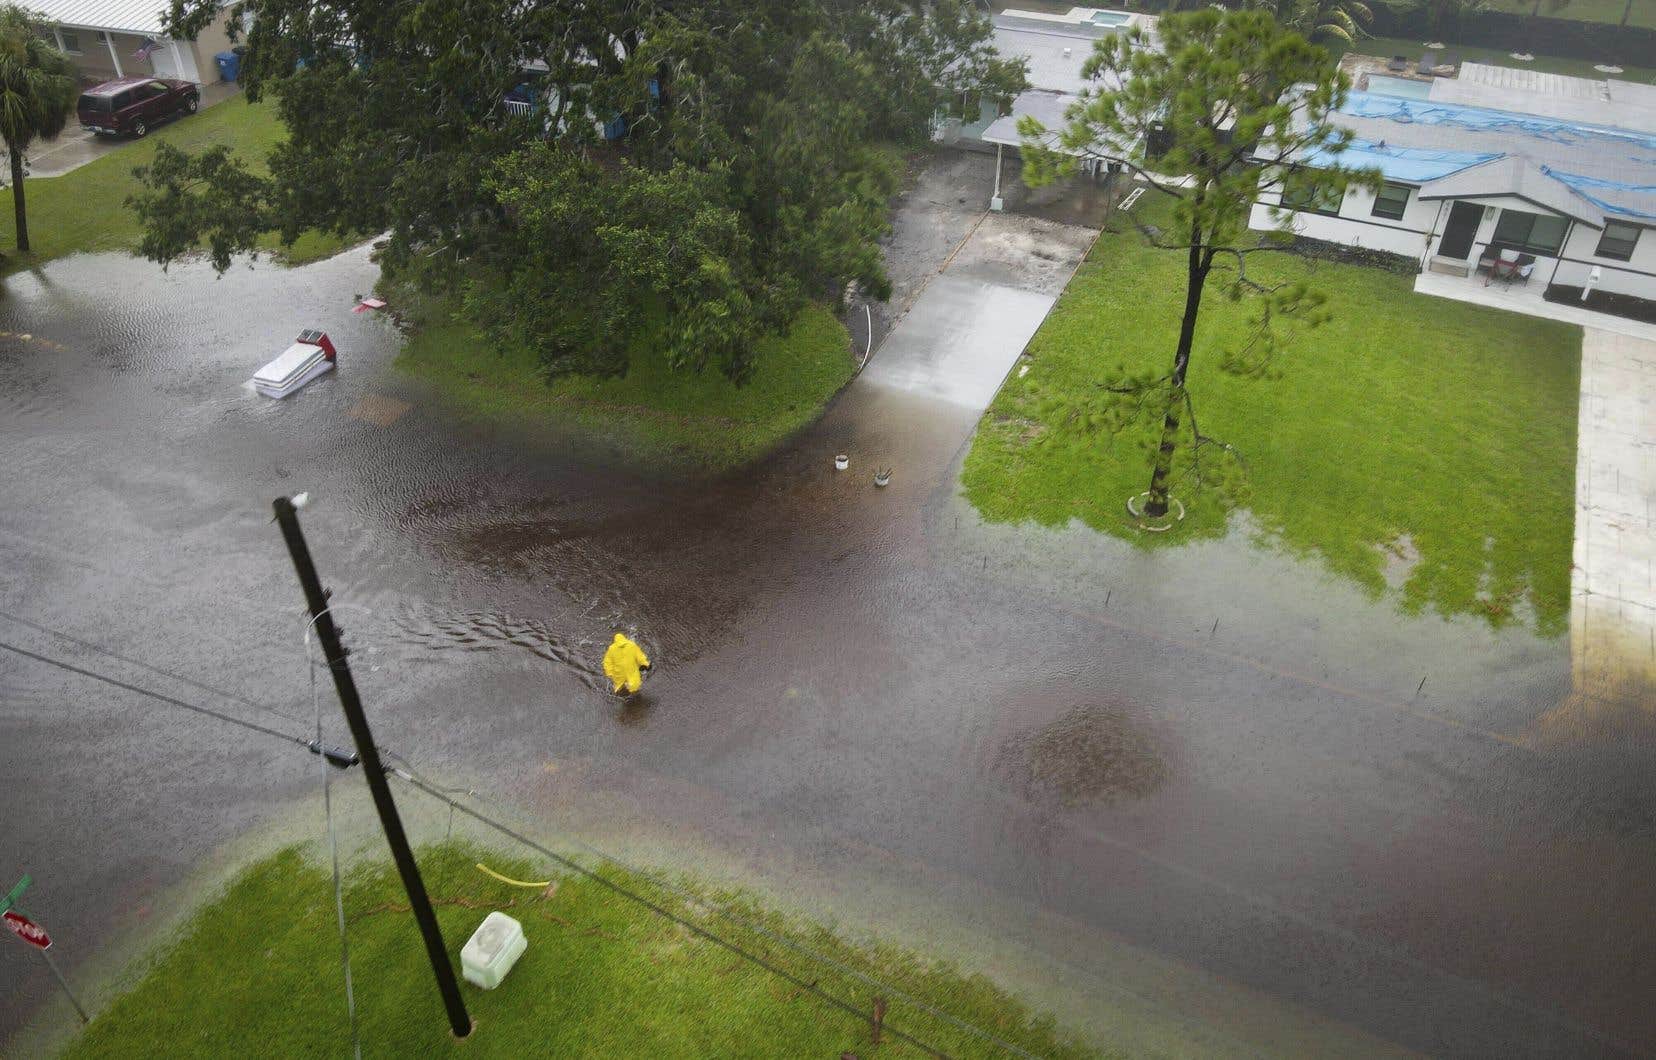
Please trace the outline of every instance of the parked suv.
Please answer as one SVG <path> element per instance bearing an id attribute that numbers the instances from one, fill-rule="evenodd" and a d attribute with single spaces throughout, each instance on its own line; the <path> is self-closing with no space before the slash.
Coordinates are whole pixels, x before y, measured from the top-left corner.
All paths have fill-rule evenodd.
<path id="1" fill-rule="evenodd" d="M 78 100 L 77 115 L 81 126 L 95 133 L 144 137 L 151 128 L 176 115 L 198 111 L 200 103 L 199 87 L 192 82 L 159 78 L 125 77 L 100 84 L 84 92 Z"/>

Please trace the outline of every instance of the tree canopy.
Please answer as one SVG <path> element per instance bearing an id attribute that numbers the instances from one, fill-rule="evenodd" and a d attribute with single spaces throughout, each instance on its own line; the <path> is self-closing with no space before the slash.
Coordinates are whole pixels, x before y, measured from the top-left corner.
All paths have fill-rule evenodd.
<path id="1" fill-rule="evenodd" d="M 1222 353 L 1226 370 L 1260 378 L 1277 370 L 1278 324 L 1321 324 L 1323 299 L 1304 284 L 1264 285 L 1248 277 L 1249 255 L 1282 250 L 1286 242 L 1250 231 L 1250 220 L 1263 192 L 1281 189 L 1289 167 L 1268 164 L 1276 159 L 1289 162 L 1300 194 L 1340 196 L 1351 183 L 1378 186 L 1377 174 L 1345 168 L 1338 159 L 1352 141 L 1350 133 L 1329 121 L 1349 92 L 1349 82 L 1325 52 L 1260 10 L 1226 11 L 1210 8 L 1161 18 L 1154 38 L 1137 28 L 1099 40 L 1083 72 L 1101 86 L 1084 92 L 1054 139 L 1034 118 L 1023 118 L 1027 176 L 1040 183 L 1090 157 L 1123 166 L 1173 200 L 1169 230 L 1144 232 L 1154 244 L 1186 257 L 1184 306 L 1168 372 L 1108 377 L 1097 395 L 1072 395 L 1076 415 L 1115 434 L 1159 418 L 1161 430 L 1152 443 L 1150 486 L 1133 511 L 1157 520 L 1167 515 L 1176 463 L 1201 477 L 1203 448 L 1213 442 L 1222 456 L 1231 448 L 1200 433 L 1185 382 L 1208 279 L 1223 280 L 1228 297 L 1253 300 L 1258 319 L 1243 343 Z M 1285 211 L 1274 216 L 1275 238 L 1287 234 L 1292 215 Z M 1311 153 L 1318 159 L 1313 169 L 1298 166 Z"/>
<path id="2" fill-rule="evenodd" d="M 964 0 L 379 0 L 245 0 L 232 11 L 252 17 L 242 75 L 249 97 L 273 99 L 291 135 L 271 153 L 267 178 L 220 152 L 190 158 L 163 146 L 133 202 L 146 224 L 145 254 L 165 263 L 208 242 L 220 270 L 269 230 L 290 242 L 307 230 L 389 234 L 379 260 L 389 275 L 456 294 L 497 340 L 532 346 L 553 370 L 624 372 L 627 346 L 644 334 L 667 344 L 673 364 L 745 376 L 756 336 L 785 325 L 807 297 L 835 294 L 853 279 L 879 295 L 886 290 L 877 244 L 896 177 L 890 154 L 876 145 L 922 138 L 937 108 L 1008 100 L 1026 85 L 1022 66 L 995 55 L 988 21 Z M 180 33 L 197 31 L 219 11 L 215 0 L 175 0 L 170 19 Z"/>

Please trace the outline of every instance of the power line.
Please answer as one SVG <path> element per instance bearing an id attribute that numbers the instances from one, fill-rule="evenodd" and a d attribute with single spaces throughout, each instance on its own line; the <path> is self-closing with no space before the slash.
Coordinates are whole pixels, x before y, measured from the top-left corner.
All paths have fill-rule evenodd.
<path id="1" fill-rule="evenodd" d="M 804 979 L 771 961 L 692 922 L 644 896 L 554 851 L 471 807 L 457 802 L 404 769 L 394 768 L 390 772 L 416 788 L 571 870 L 671 921 L 688 931 L 789 982 L 853 1016 L 860 1022 L 868 1021 L 870 1014 L 851 1003 L 820 988 L 816 982 Z M 935 1057 L 947 1058 L 949 1054 L 917 1037 L 884 1023 L 882 1028 L 892 1035 Z"/>
<path id="2" fill-rule="evenodd" d="M 600 859 L 641 877 L 687 901 L 709 909 L 728 922 L 769 939 L 809 959 L 830 967 L 871 987 L 881 990 L 962 1031 L 980 1038 L 1010 1053 L 1032 1060 L 1037 1060 L 1029 1051 L 982 1028 L 974 1025 L 836 959 L 820 953 L 762 925 L 735 914 L 718 903 L 710 901 L 576 837 L 567 836 L 560 837 Z M 500 806 L 499 802 L 473 789 L 443 787 L 418 773 L 406 757 L 392 750 L 380 748 L 383 755 L 400 763 L 407 772 L 422 783 L 445 793 L 461 793 Z M 445 795 L 439 797 L 448 802 L 452 810 L 456 804 Z"/>
<path id="3" fill-rule="evenodd" d="M 296 722 L 304 720 L 271 706 L 190 677 L 117 652 L 94 642 L 86 640 L 58 629 L 0 610 L 0 617 L 24 626 L 62 639 L 87 649 L 190 686 L 202 691 Z"/>
<path id="4" fill-rule="evenodd" d="M 102 674 L 0 641 L 0 648 L 14 653 L 160 702 L 296 744 L 320 754 L 319 746 L 303 738 L 140 687 Z"/>

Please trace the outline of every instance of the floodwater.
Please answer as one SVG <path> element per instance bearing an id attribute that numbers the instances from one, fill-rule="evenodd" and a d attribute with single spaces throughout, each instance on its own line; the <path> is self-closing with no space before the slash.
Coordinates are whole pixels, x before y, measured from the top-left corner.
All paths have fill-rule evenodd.
<path id="1" fill-rule="evenodd" d="M 345 616 L 379 741 L 442 775 L 546 816 L 582 814 L 687 836 L 801 895 L 835 893 L 853 918 L 877 891 L 888 918 L 853 929 L 907 926 L 990 972 L 1026 969 L 1069 1020 L 1109 1042 L 1181 1054 L 1381 1053 L 1391 1048 L 1449 1055 L 1608 1055 L 1655 1052 L 1656 858 L 1646 739 L 1548 738 L 1534 723 L 1569 700 L 1568 644 L 1462 621 L 1408 617 L 1301 562 L 1249 549 L 1246 536 L 1153 554 L 1086 533 L 983 525 L 957 496 L 954 476 L 977 415 L 970 404 L 873 374 L 845 391 L 822 420 L 761 466 L 713 481 L 605 466 L 568 438 L 470 423 L 388 367 L 399 338 L 388 317 L 347 312 L 375 277 L 364 249 L 301 270 L 177 268 L 165 275 L 116 256 L 78 257 L 11 279 L 0 307 L 1 609 L 273 706 L 280 716 L 221 700 L 208 704 L 303 733 L 311 715 L 295 584 L 268 507 L 274 495 L 307 490 L 310 544 Z M 154 896 L 218 845 L 274 818 L 315 784 L 314 762 L 284 746 L 17 658 L 1 658 L 2 873 L 35 876 L 34 903 L 71 967 L 148 916 Z M 310 326 L 325 327 L 341 349 L 341 368 L 281 403 L 242 388 L 253 369 Z M 613 628 L 635 630 L 658 665 L 644 698 L 623 712 L 604 694 L 597 662 Z M 199 702 L 203 693 L 0 617 L 2 640 Z M 0 949 L 0 1031 L 15 1028 L 48 998 L 52 982 L 17 946 Z M 951 249 L 978 219 L 942 203 L 917 227 L 924 242 Z"/>

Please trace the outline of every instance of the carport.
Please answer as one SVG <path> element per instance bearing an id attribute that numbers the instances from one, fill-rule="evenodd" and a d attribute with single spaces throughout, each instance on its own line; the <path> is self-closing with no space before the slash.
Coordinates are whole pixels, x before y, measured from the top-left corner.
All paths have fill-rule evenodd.
<path id="1" fill-rule="evenodd" d="M 155 0 L 35 0 L 30 4 L 48 35 L 78 66 L 84 79 L 99 80 L 130 75 L 167 77 L 199 82 L 203 80 L 202 45 L 223 38 L 223 21 L 205 31 L 198 42 L 169 39 L 162 24 L 164 6 Z M 207 72 L 216 77 L 211 68 L 211 52 L 207 52 Z"/>

